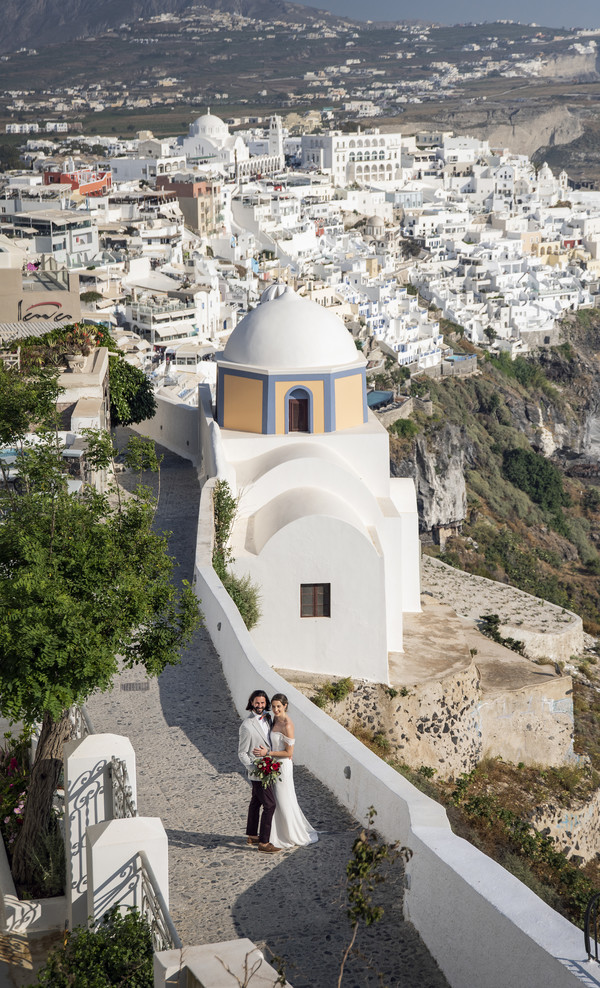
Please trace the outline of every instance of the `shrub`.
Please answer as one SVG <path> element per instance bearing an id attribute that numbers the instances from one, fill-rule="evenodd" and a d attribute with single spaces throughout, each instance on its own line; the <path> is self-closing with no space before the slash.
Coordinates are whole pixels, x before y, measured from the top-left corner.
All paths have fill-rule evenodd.
<path id="1" fill-rule="evenodd" d="M 31 860 L 34 888 L 28 888 L 29 893 L 36 898 L 58 896 L 64 894 L 66 879 L 66 869 L 65 842 L 55 817 L 48 831 L 39 837 L 34 847 L 29 849 L 29 855 Z"/>
<path id="2" fill-rule="evenodd" d="M 419 428 L 417 424 L 410 419 L 399 419 L 389 426 L 389 432 L 401 438 L 412 438 L 420 432 Z"/>
<path id="3" fill-rule="evenodd" d="M 479 629 L 485 636 L 509 649 L 514 651 L 523 656 L 525 647 L 523 642 L 510 637 L 503 638 L 500 633 L 499 629 L 500 625 L 500 620 L 498 614 L 487 614 L 481 616 L 480 621 Z"/>
<path id="4" fill-rule="evenodd" d="M 232 558 L 231 551 L 228 544 L 237 509 L 238 499 L 233 496 L 229 485 L 226 481 L 218 480 L 213 491 L 214 543 L 212 561 L 214 569 L 239 611 L 246 626 L 250 630 L 257 624 L 261 614 L 259 603 L 260 595 L 258 586 L 254 584 L 248 574 L 241 577 L 228 568 Z"/>
<path id="5" fill-rule="evenodd" d="M 67 934 L 64 945 L 52 951 L 44 968 L 40 971 L 36 984 L 45 988 L 70 988 L 75 985 L 79 988 L 109 988 L 126 985 L 130 988 L 153 988 L 153 947 L 150 928 L 146 920 L 134 909 L 122 916 L 116 906 L 105 917 L 97 930 L 80 927 Z"/>
<path id="6" fill-rule="evenodd" d="M 322 685 L 311 699 L 319 708 L 324 709 L 330 702 L 335 703 L 339 703 L 354 690 L 354 683 L 350 677 L 345 677 L 334 683 L 327 682 Z"/>
<path id="7" fill-rule="evenodd" d="M 555 513 L 560 512 L 561 506 L 569 503 L 569 499 L 563 489 L 562 477 L 558 469 L 541 455 L 531 450 L 515 448 L 503 451 L 503 471 L 505 476 L 509 481 L 522 490 L 535 502 L 541 505 L 542 509 Z"/>
<path id="8" fill-rule="evenodd" d="M 507 353 L 503 352 L 497 356 L 491 359 L 491 364 L 506 376 L 516 380 L 525 390 L 538 389 L 547 394 L 556 394 L 555 390 L 547 379 L 540 367 L 519 355 L 513 361 Z"/>
<path id="9" fill-rule="evenodd" d="M 241 577 L 229 570 L 221 578 L 225 588 L 237 607 L 246 626 L 250 630 L 258 623 L 261 613 L 259 602 L 260 594 L 258 586 L 252 582 L 251 577 L 247 574 Z"/>
<path id="10" fill-rule="evenodd" d="M 6 733 L 4 747 L 0 749 L 0 832 L 9 853 L 23 822 L 23 813 L 30 773 L 29 756 L 29 748 L 32 731 L 26 730 L 16 739 L 10 733 Z"/>
<path id="11" fill-rule="evenodd" d="M 372 743 L 381 755 L 389 753 L 391 746 L 390 741 L 386 735 L 381 732 L 376 732 L 373 734 Z"/>
<path id="12" fill-rule="evenodd" d="M 583 506 L 586 513 L 595 513 L 600 507 L 600 491 L 594 487 L 587 487 L 583 494 Z"/>

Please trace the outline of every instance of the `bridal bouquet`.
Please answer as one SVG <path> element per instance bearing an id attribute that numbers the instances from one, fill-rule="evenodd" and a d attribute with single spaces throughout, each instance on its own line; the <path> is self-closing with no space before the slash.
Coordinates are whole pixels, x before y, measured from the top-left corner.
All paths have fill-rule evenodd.
<path id="1" fill-rule="evenodd" d="M 275 783 L 280 778 L 281 772 L 281 762 L 273 758 L 269 754 L 256 759 L 255 758 L 253 774 L 261 783 L 264 789 Z"/>

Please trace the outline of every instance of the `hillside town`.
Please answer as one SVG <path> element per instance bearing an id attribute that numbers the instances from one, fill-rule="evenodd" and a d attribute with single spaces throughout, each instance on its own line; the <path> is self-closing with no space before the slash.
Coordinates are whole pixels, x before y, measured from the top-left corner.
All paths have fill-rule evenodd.
<path id="1" fill-rule="evenodd" d="M 293 135 L 280 117 L 223 120 L 209 109 L 176 138 L 158 139 L 148 130 L 127 141 L 104 137 L 27 139 L 20 150 L 23 167 L 2 174 L 0 201 L 0 338 L 12 340 L 83 319 L 109 328 L 131 361 L 149 374 L 155 389 L 191 405 L 197 402 L 197 383 L 215 384 L 213 356 L 270 283 L 283 283 L 340 316 L 369 361 L 371 380 L 386 361 L 414 374 L 447 375 L 473 370 L 477 362 L 455 346 L 457 338 L 515 356 L 534 346 L 554 345 L 558 339 L 558 321 L 568 311 L 596 305 L 599 297 L 600 192 L 573 188 L 565 171 L 559 174 L 485 140 L 444 132 L 411 134 L 357 126 L 351 131 L 318 130 Z"/>

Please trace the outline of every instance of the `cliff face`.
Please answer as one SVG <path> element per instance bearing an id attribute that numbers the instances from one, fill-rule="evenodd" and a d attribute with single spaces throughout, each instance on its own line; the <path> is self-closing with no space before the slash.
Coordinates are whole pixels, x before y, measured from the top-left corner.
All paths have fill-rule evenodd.
<path id="1" fill-rule="evenodd" d="M 411 455 L 407 455 L 403 444 L 391 442 L 391 475 L 398 477 L 412 477 L 416 487 L 420 531 L 425 532 L 435 532 L 441 528 L 458 528 L 466 516 L 467 500 L 464 470 L 465 464 L 465 451 L 468 446 L 467 437 L 459 427 L 447 423 L 442 430 L 428 437 L 422 435 L 417 438 Z"/>
<path id="2" fill-rule="evenodd" d="M 489 360 L 481 353 L 478 374 L 467 379 L 429 380 L 431 417 L 418 413 L 413 420 L 418 429 L 414 438 L 390 436 L 390 467 L 392 476 L 413 477 L 416 487 L 422 541 L 439 543 L 445 561 L 473 573 L 508 583 L 580 615 L 589 634 L 600 634 L 600 376 L 600 311 L 589 310 L 571 314 L 562 326 L 562 344 L 511 361 L 507 357 Z"/>
<path id="3" fill-rule="evenodd" d="M 561 328 L 565 344 L 559 347 L 540 349 L 533 360 L 550 386 L 544 392 L 532 386 L 527 389 L 499 375 L 487 380 L 486 364 L 481 364 L 482 378 L 471 379 L 463 385 L 448 384 L 436 387 L 437 398 L 443 408 L 443 426 L 427 425 L 411 444 L 390 436 L 390 471 L 392 476 L 413 478 L 415 482 L 421 532 L 437 535 L 441 529 L 459 530 L 467 515 L 467 478 L 470 471 L 489 474 L 490 458 L 501 459 L 501 449 L 494 452 L 500 430 L 513 429 L 512 446 L 519 445 L 518 436 L 525 437 L 530 447 L 558 464 L 563 472 L 572 477 L 592 477 L 600 473 L 600 314 L 585 313 L 578 318 L 569 315 Z M 454 407 L 454 400 L 461 395 L 464 407 Z M 480 430 L 473 431 L 476 422 Z"/>
<path id="4" fill-rule="evenodd" d="M 438 125 L 443 129 L 452 129 L 456 134 L 473 133 L 480 139 L 488 139 L 493 146 L 506 147 L 517 153 L 531 155 L 540 147 L 568 144 L 576 140 L 584 133 L 584 125 L 578 112 L 562 106 L 529 105 L 525 103 L 488 106 L 480 102 L 472 107 L 450 110 L 446 108 L 426 124 L 410 123 L 408 132 L 416 132 L 420 129 L 430 129 Z"/>

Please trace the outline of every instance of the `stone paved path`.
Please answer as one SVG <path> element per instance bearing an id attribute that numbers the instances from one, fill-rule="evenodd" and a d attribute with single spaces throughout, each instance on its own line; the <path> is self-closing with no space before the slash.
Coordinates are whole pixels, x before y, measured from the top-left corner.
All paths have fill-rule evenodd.
<path id="1" fill-rule="evenodd" d="M 137 753 L 138 808 L 142 815 L 160 816 L 169 836 L 171 913 L 184 944 L 197 944 L 246 937 L 286 960 L 286 974 L 295 988 L 334 988 L 350 929 L 345 912 L 345 867 L 358 826 L 323 786 L 302 767 L 295 773 L 300 805 L 321 834 L 319 844 L 269 856 L 247 847 L 243 835 L 250 790 L 237 761 L 238 718 L 221 671 L 219 660 L 207 634 L 200 630 L 178 666 L 169 669 L 146 690 L 122 690 L 123 683 L 147 682 L 138 670 L 124 672 L 111 693 L 93 697 L 87 705 L 96 731 L 129 735 Z M 412 925 L 402 920 L 402 874 L 397 866 L 383 887 L 384 920 L 359 934 L 357 945 L 362 956 L 350 958 L 343 988 L 383 985 L 395 988 L 446 988 L 447 983 Z M 199 494 L 196 472 L 190 464 L 165 451 L 157 527 L 171 530 L 170 547 L 180 564 L 179 576 L 192 578 Z"/>

